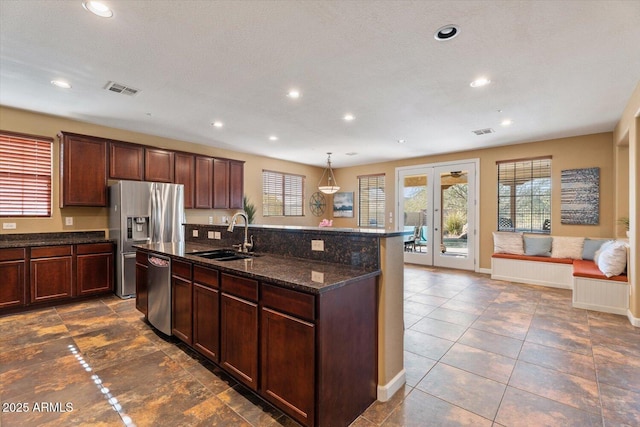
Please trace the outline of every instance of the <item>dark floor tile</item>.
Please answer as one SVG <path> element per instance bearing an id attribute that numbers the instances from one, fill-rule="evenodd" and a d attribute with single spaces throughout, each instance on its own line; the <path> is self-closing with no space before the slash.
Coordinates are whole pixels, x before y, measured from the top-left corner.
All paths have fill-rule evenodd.
<path id="1" fill-rule="evenodd" d="M 471 328 L 458 340 L 459 343 L 483 350 L 499 354 L 512 358 L 517 358 L 524 341 L 517 339 Z"/>
<path id="2" fill-rule="evenodd" d="M 452 310 L 445 308 L 440 307 L 430 313 L 427 317 L 430 318 L 444 321 L 466 327 L 470 326 L 477 318 L 478 316 L 473 314 Z"/>
<path id="3" fill-rule="evenodd" d="M 56 324 L 52 322 L 46 324 L 33 326 L 28 329 L 19 327 L 11 333 L 2 336 L 2 340 L 0 340 L 0 353 L 10 351 L 21 349 L 35 345 L 45 343 L 70 337 L 70 333 L 66 325 L 60 323 Z"/>
<path id="4" fill-rule="evenodd" d="M 510 386 L 571 406 L 584 411 L 601 414 L 597 381 L 589 380 L 525 362 L 518 361 L 509 382 Z"/>
<path id="5" fill-rule="evenodd" d="M 414 302 L 426 305 L 437 307 L 447 302 L 449 298 L 445 298 L 437 296 L 429 295 L 423 293 L 419 293 L 410 297 L 408 300 Z"/>
<path id="6" fill-rule="evenodd" d="M 76 345 L 71 337 L 67 337 L 44 342 L 13 350 L 9 350 L 0 352 L 0 374 L 15 369 L 26 368 L 31 365 L 44 363 L 58 358 L 70 355 L 69 345 Z"/>
<path id="7" fill-rule="evenodd" d="M 446 354 L 440 361 L 446 364 L 481 376 L 501 383 L 507 384 L 517 360 L 508 357 L 464 345 L 457 342 Z"/>
<path id="8" fill-rule="evenodd" d="M 249 421 L 253 426 L 272 426 L 279 425 L 278 420 L 282 418 L 282 413 L 274 408 L 268 405 L 253 395 L 242 385 L 238 385 L 217 395 L 219 398 L 235 411 L 242 414 L 242 417 Z"/>
<path id="9" fill-rule="evenodd" d="M 438 361 L 406 351 L 404 353 L 404 366 L 406 374 L 406 385 L 413 387 L 419 383 L 422 379 L 436 363 Z"/>
<path id="10" fill-rule="evenodd" d="M 640 393 L 623 389 L 605 384 L 600 384 L 600 389 L 602 405 L 602 410 L 604 418 L 613 421 L 621 422 L 633 426 L 640 426 Z"/>
<path id="11" fill-rule="evenodd" d="M 591 355 L 592 351 L 591 340 L 587 337 L 573 335 L 569 332 L 555 331 L 544 329 L 531 328 L 526 337 L 525 341 L 550 347 L 552 347 L 585 355 Z"/>
<path id="12" fill-rule="evenodd" d="M 416 388 L 485 418 L 493 420 L 500 404 L 506 385 L 444 364 L 439 362 L 416 387 Z"/>
<path id="13" fill-rule="evenodd" d="M 422 319 L 413 325 L 411 329 L 417 331 L 451 341 L 455 341 L 463 335 L 467 328 L 467 327 L 458 325 L 451 323 L 429 318 L 428 317 Z"/>
<path id="14" fill-rule="evenodd" d="M 352 427 L 355 426 L 381 425 L 389 416 L 403 401 L 410 392 L 411 394 L 414 389 L 406 384 L 400 389 L 387 401 L 383 402 L 376 400 L 364 411 L 360 418 L 364 420 L 352 425 Z M 365 424 L 364 421 L 365 421 L 371 424 Z"/>
<path id="15" fill-rule="evenodd" d="M 529 322 L 520 320 L 520 321 L 515 320 L 515 316 L 511 319 L 505 316 L 497 317 L 495 315 L 489 316 L 481 315 L 471 326 L 471 328 L 493 333 L 499 335 L 505 336 L 519 340 L 523 340 L 526 336 L 529 329 Z"/>
<path id="16" fill-rule="evenodd" d="M 640 394 L 640 367 L 617 363 L 605 359 L 600 357 L 595 357 L 598 379 L 601 384 L 606 384 L 615 386 L 635 392 Z"/>
<path id="17" fill-rule="evenodd" d="M 440 307 L 452 310 L 459 311 L 476 315 L 480 315 L 484 312 L 486 308 L 490 303 L 468 301 L 452 299 L 447 302 L 441 305 Z"/>
<path id="18" fill-rule="evenodd" d="M 533 426 L 540 427 L 602 427 L 602 420 L 599 415 L 583 411 L 567 405 L 521 390 L 508 386 L 495 421 L 501 425 L 513 427 L 529 427 Z"/>

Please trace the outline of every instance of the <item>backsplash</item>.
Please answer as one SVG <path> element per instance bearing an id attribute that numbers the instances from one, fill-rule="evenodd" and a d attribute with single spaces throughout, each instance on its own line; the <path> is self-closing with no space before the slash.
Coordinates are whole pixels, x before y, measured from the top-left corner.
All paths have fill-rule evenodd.
<path id="1" fill-rule="evenodd" d="M 82 231 L 80 232 L 61 232 L 39 233 L 4 234 L 0 234 L 0 242 L 21 241 L 50 241 L 65 239 L 105 239 L 105 231 Z"/>
<path id="2" fill-rule="evenodd" d="M 379 270 L 379 235 L 332 229 L 323 230 L 317 229 L 301 229 L 271 228 L 249 225 L 249 236 L 253 236 L 254 247 L 253 251 L 269 253 L 279 255 L 347 265 L 368 269 Z M 227 231 L 227 226 L 217 225 L 185 224 L 185 240 L 189 242 L 219 246 L 230 247 L 234 244 L 242 243 L 244 239 L 244 224 L 237 225 L 232 233 Z M 324 245 L 324 251 L 311 251 L 311 240 L 322 240 Z M 220 239 L 208 239 L 208 232 L 220 232 Z M 193 237 L 193 230 L 198 230 L 198 237 Z"/>

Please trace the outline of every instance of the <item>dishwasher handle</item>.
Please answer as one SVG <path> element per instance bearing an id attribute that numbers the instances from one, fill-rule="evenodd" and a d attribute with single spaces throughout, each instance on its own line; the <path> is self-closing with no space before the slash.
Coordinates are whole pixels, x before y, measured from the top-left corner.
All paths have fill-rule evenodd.
<path id="1" fill-rule="evenodd" d="M 152 265 L 156 267 L 166 268 L 170 267 L 170 260 L 171 259 L 162 257 L 155 255 L 148 255 L 148 262 Z"/>

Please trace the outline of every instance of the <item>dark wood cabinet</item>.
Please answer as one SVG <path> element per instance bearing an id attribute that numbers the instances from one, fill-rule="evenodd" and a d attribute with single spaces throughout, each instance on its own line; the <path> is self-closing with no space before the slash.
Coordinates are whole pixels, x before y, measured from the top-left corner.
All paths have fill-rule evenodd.
<path id="1" fill-rule="evenodd" d="M 174 152 L 166 150 L 149 148 L 145 148 L 144 176 L 146 181 L 159 182 L 166 182 L 170 183 L 174 181 Z"/>
<path id="2" fill-rule="evenodd" d="M 284 412 L 304 425 L 313 425 L 314 415 L 315 380 L 315 328 L 314 324 L 268 308 L 261 308 L 261 392 L 266 399 L 279 406 Z"/>
<path id="3" fill-rule="evenodd" d="M 218 287 L 218 271 L 213 269 L 198 266 L 194 266 L 193 277 L 193 344 L 194 348 L 211 360 L 215 362 L 219 362 L 219 342 L 220 320 L 220 293 Z"/>
<path id="4" fill-rule="evenodd" d="M 195 156 L 195 176 L 194 207 L 200 209 L 211 209 L 213 205 L 213 158 L 201 156 Z"/>
<path id="5" fill-rule="evenodd" d="M 110 243 L 99 243 L 97 244 L 84 244 L 76 246 L 76 279 L 77 295 L 86 295 L 111 291 L 113 290 L 114 276 L 114 245 Z"/>
<path id="6" fill-rule="evenodd" d="M 172 268 L 172 334 L 188 344 L 192 344 L 192 315 L 193 310 L 192 281 L 192 265 L 181 261 L 173 260 L 171 270 Z"/>
<path id="7" fill-rule="evenodd" d="M 138 250 L 136 253 L 136 309 L 141 312 L 147 317 L 148 313 L 148 293 L 147 289 L 148 271 L 148 252 Z"/>
<path id="8" fill-rule="evenodd" d="M 73 277 L 72 248 L 71 244 L 62 246 L 39 247 L 31 249 L 30 274 L 30 303 L 62 299 L 73 297 Z"/>
<path id="9" fill-rule="evenodd" d="M 220 209 L 224 209 L 229 208 L 229 161 L 224 159 L 214 159 L 213 170 L 213 208 Z"/>
<path id="10" fill-rule="evenodd" d="M 229 209 L 244 209 L 244 162 L 229 160 Z"/>
<path id="11" fill-rule="evenodd" d="M 220 364 L 240 381 L 254 390 L 258 390 L 258 306 L 257 302 L 258 292 L 258 283 L 253 280 L 226 274 L 221 274 L 221 288 L 222 292 L 220 303 L 221 318 L 220 323 Z"/>
<path id="12" fill-rule="evenodd" d="M 191 154 L 181 153 L 175 153 L 174 162 L 175 160 L 174 181 L 175 183 L 184 185 L 184 205 L 185 209 L 190 209 L 194 208 L 195 182 L 195 156 Z"/>
<path id="13" fill-rule="evenodd" d="M 73 206 L 89 206 L 106 207 L 108 202 L 107 195 L 107 144 L 106 140 L 63 132 L 59 135 L 61 140 L 60 159 L 61 159 L 60 174 L 61 189 L 60 196 L 60 207 Z"/>
<path id="14" fill-rule="evenodd" d="M 109 179 L 133 180 L 142 181 L 144 177 L 144 147 L 140 145 L 132 144 L 121 142 L 111 141 L 109 144 Z"/>
<path id="15" fill-rule="evenodd" d="M 19 307 L 25 304 L 26 281 L 25 274 L 25 248 L 13 248 L 11 249 L 4 249 L 0 250 L 0 279 L 0 309 L 12 307 Z"/>

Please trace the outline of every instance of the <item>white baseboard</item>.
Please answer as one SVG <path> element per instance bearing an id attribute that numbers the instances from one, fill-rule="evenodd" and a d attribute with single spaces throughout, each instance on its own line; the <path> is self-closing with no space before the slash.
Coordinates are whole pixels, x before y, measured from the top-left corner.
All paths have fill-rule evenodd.
<path id="1" fill-rule="evenodd" d="M 383 402 L 390 400 L 393 395 L 406 383 L 406 372 L 404 368 L 390 381 L 384 385 L 378 385 L 377 390 L 377 400 Z"/>
<path id="2" fill-rule="evenodd" d="M 640 327 L 640 318 L 634 317 L 630 310 L 627 310 L 627 316 L 631 324 L 636 327 Z"/>
<path id="3" fill-rule="evenodd" d="M 492 271 L 492 269 L 490 268 L 479 268 L 475 271 L 478 273 L 486 274 L 491 275 Z"/>

